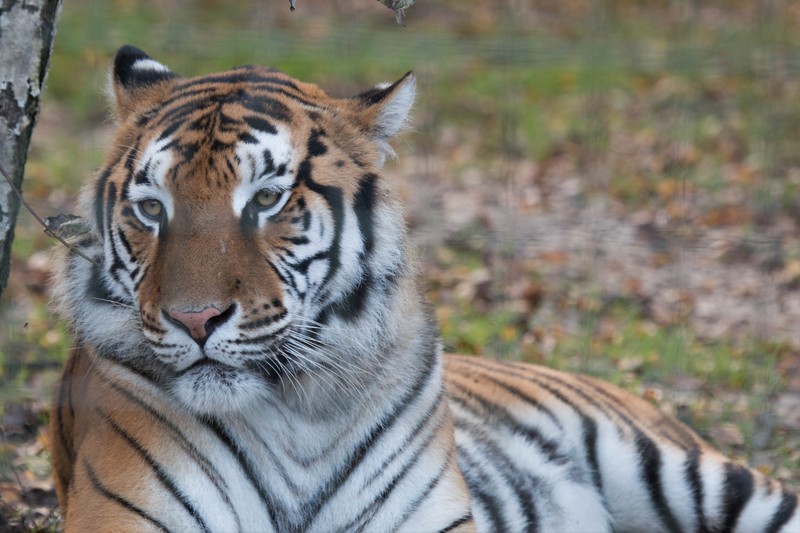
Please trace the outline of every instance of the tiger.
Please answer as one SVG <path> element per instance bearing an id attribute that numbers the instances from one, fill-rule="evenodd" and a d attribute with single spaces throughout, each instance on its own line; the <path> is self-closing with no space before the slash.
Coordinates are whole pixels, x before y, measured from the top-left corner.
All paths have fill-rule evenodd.
<path id="1" fill-rule="evenodd" d="M 57 385 L 50 431 L 54 477 L 66 531 L 205 532 L 800 532 L 799 497 L 775 481 L 718 453 L 688 427 L 637 396 L 594 378 L 518 362 L 445 354 L 407 234 L 403 207 L 380 170 L 392 151 L 391 140 L 406 127 L 417 89 L 413 72 L 348 98 L 332 97 L 317 86 L 265 67 L 249 66 L 197 77 L 182 77 L 135 47 L 123 46 L 114 59 L 109 88 L 117 127 L 105 163 L 81 192 L 78 213 L 87 225 L 54 260 L 53 301 L 70 325 L 75 343 Z"/>

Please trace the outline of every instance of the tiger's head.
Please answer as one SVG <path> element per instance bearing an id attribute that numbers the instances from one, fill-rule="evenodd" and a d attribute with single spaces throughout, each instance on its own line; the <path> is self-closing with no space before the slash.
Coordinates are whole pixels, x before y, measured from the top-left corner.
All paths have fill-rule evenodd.
<path id="1" fill-rule="evenodd" d="M 54 285 L 55 300 L 72 325 L 79 342 L 91 345 L 98 356 L 113 359 L 159 383 L 184 405 L 198 414 L 216 415 L 237 411 L 285 392 L 287 386 L 308 393 L 327 382 L 353 380 L 370 366 L 369 358 L 399 325 L 403 306 L 418 305 L 402 294 L 411 277 L 405 271 L 404 225 L 400 208 L 377 174 L 390 148 L 387 142 L 403 127 L 414 98 L 415 80 L 410 72 L 393 84 L 381 84 L 353 98 L 333 98 L 314 85 L 301 82 L 273 69 L 251 66 L 194 78 L 180 77 L 136 48 L 125 46 L 116 55 L 110 84 L 118 127 L 104 165 L 82 194 L 82 212 L 94 230 L 75 244 L 96 261 L 94 265 L 69 252 L 60 258 Z"/>

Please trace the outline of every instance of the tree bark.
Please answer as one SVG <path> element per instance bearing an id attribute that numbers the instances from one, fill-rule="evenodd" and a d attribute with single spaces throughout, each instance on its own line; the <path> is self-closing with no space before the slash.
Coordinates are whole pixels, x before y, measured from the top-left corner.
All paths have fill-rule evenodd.
<path id="1" fill-rule="evenodd" d="M 22 182 L 30 139 L 39 107 L 39 102 L 49 62 L 61 0 L 0 0 L 0 163 L 19 189 Z M 0 178 L 0 295 L 6 286 L 10 267 L 11 248 L 20 200 L 4 179 Z"/>

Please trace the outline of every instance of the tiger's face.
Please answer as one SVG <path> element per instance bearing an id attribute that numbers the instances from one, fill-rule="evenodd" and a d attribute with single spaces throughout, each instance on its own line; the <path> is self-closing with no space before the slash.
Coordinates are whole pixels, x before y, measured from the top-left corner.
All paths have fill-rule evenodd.
<path id="1" fill-rule="evenodd" d="M 414 77 L 408 74 L 393 85 L 383 85 L 349 99 L 334 99 L 318 88 L 263 67 L 245 67 L 197 78 L 181 78 L 137 49 L 124 46 L 115 61 L 112 83 L 119 126 L 106 163 L 82 197 L 97 238 L 83 244 L 99 264 L 91 266 L 74 255 L 64 259 L 55 295 L 82 341 L 93 345 L 100 356 L 115 359 L 159 382 L 189 409 L 201 414 L 220 414 L 241 410 L 286 391 L 287 384 L 304 391 L 331 380 L 347 378 L 360 364 L 355 354 L 339 353 L 340 340 L 363 334 L 365 342 L 381 324 L 380 306 L 394 289 L 403 264 L 403 225 L 399 208 L 377 175 L 392 136 L 402 127 L 414 97 Z"/>

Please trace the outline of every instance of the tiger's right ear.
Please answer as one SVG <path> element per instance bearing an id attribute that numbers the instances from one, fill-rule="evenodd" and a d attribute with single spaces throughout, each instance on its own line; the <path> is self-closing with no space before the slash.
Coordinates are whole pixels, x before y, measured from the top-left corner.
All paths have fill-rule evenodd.
<path id="1" fill-rule="evenodd" d="M 118 50 L 115 60 L 109 90 L 113 110 L 120 121 L 124 120 L 138 109 L 140 105 L 148 100 L 160 87 L 164 87 L 164 83 L 177 77 L 168 67 L 154 60 L 141 50 L 128 44 Z"/>

